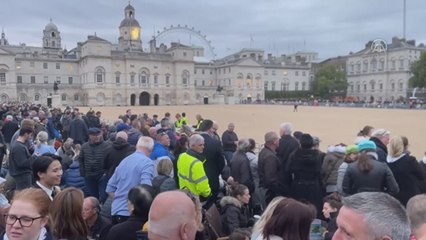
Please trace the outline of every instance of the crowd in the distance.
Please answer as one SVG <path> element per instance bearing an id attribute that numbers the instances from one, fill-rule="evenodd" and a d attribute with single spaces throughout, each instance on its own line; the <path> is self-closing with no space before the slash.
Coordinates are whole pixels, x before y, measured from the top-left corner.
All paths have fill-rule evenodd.
<path id="1" fill-rule="evenodd" d="M 405 136 L 392 136 L 388 130 L 367 126 L 361 130 L 353 143 L 339 143 L 321 152 L 319 138 L 300 131 L 294 131 L 291 123 L 283 122 L 276 131 L 265 132 L 261 149 L 253 139 L 238 137 L 235 124 L 231 121 L 220 135 L 219 124 L 198 114 L 191 123 L 185 113 L 157 115 L 135 114 L 129 109 L 110 125 L 102 121 L 102 113 L 91 110 L 84 114 L 78 108 L 48 109 L 40 105 L 22 104 L 3 104 L 0 110 L 0 158 L 3 162 L 0 181 L 0 211 L 4 217 L 0 218 L 0 227 L 5 228 L 0 239 L 218 239 L 275 239 L 292 240 L 325 239 L 426 239 L 426 161 L 418 161 L 410 154 L 408 140 Z"/>

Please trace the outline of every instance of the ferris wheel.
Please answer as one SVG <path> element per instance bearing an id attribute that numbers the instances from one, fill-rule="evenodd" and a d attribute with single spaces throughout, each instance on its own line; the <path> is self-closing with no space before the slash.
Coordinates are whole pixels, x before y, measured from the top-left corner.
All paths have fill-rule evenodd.
<path id="1" fill-rule="evenodd" d="M 162 31 L 157 31 L 155 38 L 157 41 L 157 43 L 161 43 L 169 45 L 172 42 L 178 42 L 185 45 L 193 47 L 195 46 L 204 48 L 204 57 L 210 60 L 215 60 L 216 56 L 214 49 L 215 49 L 212 45 L 210 40 L 208 40 L 206 35 L 202 34 L 200 30 L 196 30 L 194 27 L 190 27 L 186 25 L 183 26 L 179 24 L 176 26 L 164 27 Z"/>

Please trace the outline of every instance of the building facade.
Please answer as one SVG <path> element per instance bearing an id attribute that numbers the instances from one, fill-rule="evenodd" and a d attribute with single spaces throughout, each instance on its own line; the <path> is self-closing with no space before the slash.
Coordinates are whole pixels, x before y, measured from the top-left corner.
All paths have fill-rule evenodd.
<path id="1" fill-rule="evenodd" d="M 383 41 L 371 41 L 367 43 L 364 49 L 356 53 L 347 56 L 346 66 L 348 86 L 347 95 L 357 97 L 360 101 L 374 102 L 393 101 L 407 98 L 410 93 L 408 93 L 409 88 L 408 83 L 411 76 L 410 69 L 411 63 L 419 59 L 421 52 L 426 51 L 425 45 L 421 44 L 417 46 L 414 40 L 407 41 L 395 37 L 390 44 Z"/>

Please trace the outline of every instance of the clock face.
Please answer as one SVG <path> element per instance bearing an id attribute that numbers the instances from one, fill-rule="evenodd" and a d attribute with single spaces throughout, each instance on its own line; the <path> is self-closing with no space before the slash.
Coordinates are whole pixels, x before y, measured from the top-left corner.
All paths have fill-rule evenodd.
<path id="1" fill-rule="evenodd" d="M 73 70 L 73 65 L 72 64 L 68 64 L 67 66 L 68 72 L 72 72 Z"/>
<path id="2" fill-rule="evenodd" d="M 136 27 L 132 27 L 131 34 L 130 33 L 131 37 L 131 40 L 139 40 L 140 36 L 140 28 Z"/>

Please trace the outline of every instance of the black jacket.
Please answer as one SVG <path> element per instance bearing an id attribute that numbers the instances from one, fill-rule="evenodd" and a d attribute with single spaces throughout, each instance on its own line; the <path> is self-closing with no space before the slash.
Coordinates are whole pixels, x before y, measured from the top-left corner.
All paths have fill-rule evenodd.
<path id="1" fill-rule="evenodd" d="M 105 159 L 107 155 L 111 148 L 109 143 L 102 140 L 97 143 L 92 143 L 88 142 L 83 145 L 79 156 L 80 172 L 81 176 L 85 177 L 88 176 L 96 176 L 104 174 L 106 172 L 104 167 L 105 163 Z"/>
<path id="2" fill-rule="evenodd" d="M 236 133 L 235 132 L 231 132 L 227 130 L 223 132 L 222 137 L 223 150 L 226 151 L 235 152 L 237 147 L 237 146 L 234 141 L 238 141 L 238 137 Z"/>
<path id="3" fill-rule="evenodd" d="M 222 208 L 221 211 L 221 220 L 224 234 L 229 235 L 237 228 L 245 228 L 250 227 L 250 216 L 248 208 L 242 205 L 242 203 L 237 199 L 230 196 L 226 196 L 221 199 L 220 204 Z"/>
<path id="4" fill-rule="evenodd" d="M 233 156 L 230 167 L 231 169 L 231 175 L 235 181 L 248 187 L 250 193 L 253 193 L 255 189 L 255 186 L 252 173 L 251 171 L 249 159 L 248 159 L 246 154 L 242 151 L 237 151 Z"/>
<path id="5" fill-rule="evenodd" d="M 125 239 L 128 240 L 137 240 L 137 233 L 135 232 L 142 230 L 143 226 L 147 221 L 147 219 L 145 218 L 141 218 L 133 216 L 129 216 L 131 217 L 126 221 L 115 225 L 111 227 L 111 228 L 106 239 L 109 240 Z"/>
<path id="6" fill-rule="evenodd" d="M 281 180 L 286 184 L 286 179 L 288 179 L 288 176 L 285 176 L 285 173 L 288 172 L 289 161 L 290 155 L 296 151 L 299 147 L 299 143 L 295 138 L 290 135 L 283 135 L 280 139 L 279 141 L 279 145 L 276 151 L 277 156 L 280 160 L 281 167 L 280 172 L 281 170 L 280 175 L 283 179 Z"/>
<path id="7" fill-rule="evenodd" d="M 337 230 L 338 228 L 336 220 L 337 220 L 338 212 L 337 210 L 336 212 L 334 212 L 330 213 L 330 218 L 329 222 L 327 226 L 327 232 L 324 236 L 324 240 L 332 240 L 334 234 Z"/>
<path id="8" fill-rule="evenodd" d="M 107 239 L 107 236 L 109 231 L 112 226 L 110 220 L 105 218 L 100 215 L 99 214 L 93 226 L 89 227 L 89 235 L 91 238 L 92 239 L 99 240 L 103 240 Z"/>
<path id="9" fill-rule="evenodd" d="M 361 192 L 387 192 L 394 195 L 399 192 L 399 187 L 394 177 L 392 172 L 386 163 L 380 162 L 376 160 L 374 156 L 369 155 L 369 162 L 374 166 L 370 171 L 365 173 L 360 171 L 358 165 L 358 161 L 349 164 L 344 176 L 342 186 L 343 191 L 344 195 L 350 195 L 355 194 Z"/>
<path id="10" fill-rule="evenodd" d="M 111 149 L 106 156 L 105 161 L 105 170 L 106 168 L 108 178 L 109 178 L 113 175 L 116 168 L 120 163 L 123 159 L 134 152 L 135 152 L 135 146 L 131 145 L 126 141 L 121 138 L 117 138 L 115 142 L 112 143 L 112 147 Z"/>
<path id="11" fill-rule="evenodd" d="M 387 148 L 382 142 L 381 140 L 375 137 L 371 137 L 370 140 L 371 141 L 373 141 L 376 145 L 376 153 L 378 154 L 378 158 L 377 160 L 381 162 L 386 162 L 387 154 L 388 156 Z"/>
<path id="12" fill-rule="evenodd" d="M 204 163 L 204 169 L 207 176 L 209 180 L 209 184 L 212 191 L 218 191 L 220 187 L 219 182 L 219 175 L 221 174 L 225 164 L 222 146 L 221 146 L 219 141 L 215 140 L 206 133 L 202 133 L 201 135 L 204 139 L 205 143 L 205 146 L 202 154 L 205 156 L 206 160 Z"/>
<path id="13" fill-rule="evenodd" d="M 75 119 L 71 121 L 69 131 L 69 137 L 73 139 L 74 140 L 74 144 L 82 144 L 86 142 L 88 138 L 88 130 L 87 126 L 83 120 L 79 119 Z"/>

